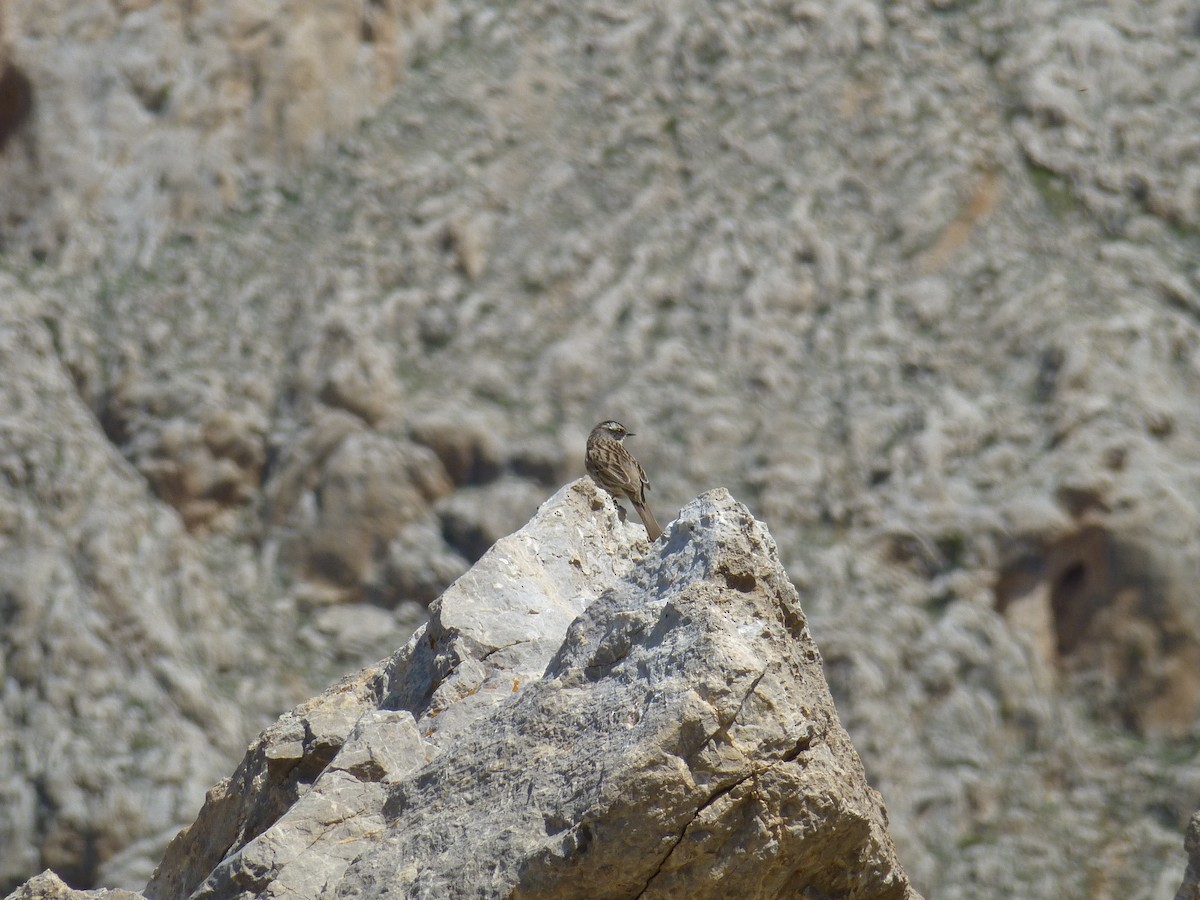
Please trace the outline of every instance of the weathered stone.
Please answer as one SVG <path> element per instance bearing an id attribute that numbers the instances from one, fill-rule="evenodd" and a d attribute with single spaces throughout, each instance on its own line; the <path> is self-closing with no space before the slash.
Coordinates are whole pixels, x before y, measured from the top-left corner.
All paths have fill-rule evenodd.
<path id="1" fill-rule="evenodd" d="M 516 529 L 536 508 L 544 494 L 544 489 L 523 479 L 505 478 L 480 487 L 465 488 L 456 492 L 438 507 L 445 541 L 466 559 L 475 560 L 482 556 L 498 539 Z"/>
<path id="2" fill-rule="evenodd" d="M 309 792 L 312 783 L 339 751 L 361 714 L 378 703 L 379 672 L 368 669 L 342 682 L 283 716 L 255 740 L 235 774 L 212 787 L 195 822 L 174 838 L 146 890 L 147 896 L 187 896 L 195 885 L 200 883 L 229 848 L 250 841 L 272 826 L 295 802 Z"/>
<path id="3" fill-rule="evenodd" d="M 313 772 L 336 746 L 321 774 L 281 810 L 282 788 L 261 776 L 263 751 L 253 749 L 238 773 L 240 816 L 268 826 L 244 830 L 220 850 L 209 821 L 228 800 L 207 804 L 196 825 L 176 840 L 146 893 L 155 898 L 290 895 L 465 895 L 541 897 L 604 896 L 777 897 L 813 892 L 831 896 L 916 897 L 894 855 L 882 805 L 837 718 L 802 610 L 765 530 L 723 490 L 705 495 L 685 508 L 662 542 L 647 549 L 637 527 L 619 524 L 610 501 L 586 478 L 561 489 L 523 530 L 501 541 L 431 607 L 431 621 L 398 655 L 357 676 L 366 693 L 337 688 L 292 715 L 328 738 L 306 742 L 304 767 Z M 216 865 L 200 886 L 201 864 L 179 868 L 199 850 Z M 268 824 L 261 810 L 283 811 Z"/>
<path id="4" fill-rule="evenodd" d="M 119 889 L 75 890 L 71 888 L 50 870 L 46 870 L 28 881 L 12 893 L 7 896 L 5 900 L 140 900 L 141 894 Z"/>
<path id="5" fill-rule="evenodd" d="M 286 715 L 258 738 L 232 779 L 214 788 L 194 824 L 172 843 L 146 893 L 158 897 L 188 896 L 231 849 L 247 844 L 268 829 L 305 792 L 362 715 L 380 708 L 413 710 L 428 705 L 422 721 L 423 740 L 436 742 L 441 734 L 452 736 L 523 681 L 538 678 L 571 620 L 602 590 L 631 565 L 637 532 L 617 525 L 614 509 L 592 493 L 570 489 L 563 497 L 576 510 L 569 524 L 560 510 L 549 513 L 537 538 L 522 532 L 507 538 L 448 590 L 433 608 L 430 624 L 391 659 L 362 672 Z M 282 753 L 293 759 L 295 743 L 303 742 L 305 756 L 288 767 L 275 766 L 271 758 Z M 532 582 L 524 574 L 533 565 L 546 565 L 550 573 Z"/>

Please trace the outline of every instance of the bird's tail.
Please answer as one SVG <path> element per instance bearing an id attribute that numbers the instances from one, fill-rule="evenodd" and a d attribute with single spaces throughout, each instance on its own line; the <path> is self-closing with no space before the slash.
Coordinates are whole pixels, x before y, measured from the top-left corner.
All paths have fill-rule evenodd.
<path id="1" fill-rule="evenodd" d="M 662 530 L 648 506 L 642 503 L 633 502 L 634 507 L 645 527 L 648 535 L 649 540 L 652 544 L 662 534 Z"/>

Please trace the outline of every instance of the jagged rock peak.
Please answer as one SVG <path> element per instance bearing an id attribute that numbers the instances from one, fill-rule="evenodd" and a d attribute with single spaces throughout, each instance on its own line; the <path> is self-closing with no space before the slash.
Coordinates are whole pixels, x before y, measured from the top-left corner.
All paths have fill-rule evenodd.
<path id="1" fill-rule="evenodd" d="M 609 498 L 585 478 L 560 489 L 523 529 L 500 541 L 431 607 L 432 621 L 398 652 L 285 715 L 256 740 L 235 775 L 212 790 L 195 824 L 174 840 L 146 892 L 151 898 L 261 896 L 749 897 L 818 896 L 917 898 L 895 856 L 883 805 L 838 719 L 801 606 L 765 527 L 723 489 L 707 492 L 686 506 L 659 541 L 648 546 L 641 525 L 623 522 Z"/>

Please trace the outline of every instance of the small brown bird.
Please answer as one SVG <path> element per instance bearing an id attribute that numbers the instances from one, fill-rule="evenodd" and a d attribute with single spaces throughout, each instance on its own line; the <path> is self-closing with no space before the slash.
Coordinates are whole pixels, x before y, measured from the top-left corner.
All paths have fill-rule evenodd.
<path id="1" fill-rule="evenodd" d="M 597 484 L 617 499 L 626 498 L 630 500 L 643 523 L 651 543 L 663 533 L 647 504 L 645 495 L 650 485 L 643 468 L 622 444 L 624 438 L 633 434 L 617 421 L 607 420 L 595 425 L 587 440 L 585 463 L 586 471 Z"/>

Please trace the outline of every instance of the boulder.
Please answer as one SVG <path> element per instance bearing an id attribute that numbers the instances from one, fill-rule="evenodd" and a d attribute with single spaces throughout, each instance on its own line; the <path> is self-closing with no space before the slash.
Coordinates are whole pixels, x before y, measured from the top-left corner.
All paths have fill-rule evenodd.
<path id="1" fill-rule="evenodd" d="M 145 892 L 149 898 L 295 896 L 727 897 L 823 896 L 912 898 L 917 896 L 896 858 L 881 797 L 874 791 L 837 715 L 800 602 L 765 528 L 723 489 L 710 491 L 686 506 L 662 539 L 649 546 L 639 525 L 623 522 L 610 498 L 584 478 L 564 487 L 518 532 L 500 541 L 430 607 L 431 619 L 399 652 L 283 716 L 254 743 L 234 777 L 213 789 L 195 824 L 177 837 Z"/>

